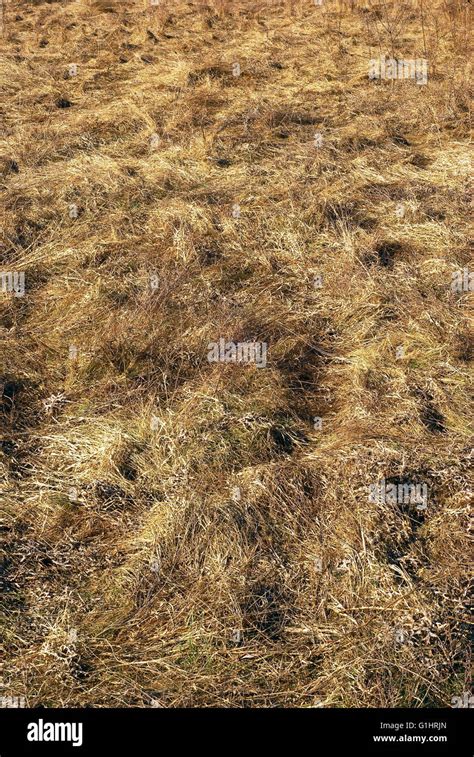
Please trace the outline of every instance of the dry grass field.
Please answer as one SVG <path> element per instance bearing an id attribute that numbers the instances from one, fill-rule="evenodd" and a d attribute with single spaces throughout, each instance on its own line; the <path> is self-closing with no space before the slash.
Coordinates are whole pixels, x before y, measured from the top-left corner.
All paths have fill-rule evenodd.
<path id="1" fill-rule="evenodd" d="M 25 698 L 28 706 L 283 707 L 446 707 L 470 688 L 468 589 L 469 464 L 472 436 L 470 308 L 469 0 L 322 0 L 207 0 L 69 0 L 8 0 L 1 5 L 0 254 L 0 351 L 1 693 Z M 209 345 L 220 340 L 266 344 L 266 360 L 208 361 Z M 427 80 L 369 77 L 369 61 L 427 60 Z M 380 483 L 425 487 L 426 500 L 373 496 L 371 486 Z"/>

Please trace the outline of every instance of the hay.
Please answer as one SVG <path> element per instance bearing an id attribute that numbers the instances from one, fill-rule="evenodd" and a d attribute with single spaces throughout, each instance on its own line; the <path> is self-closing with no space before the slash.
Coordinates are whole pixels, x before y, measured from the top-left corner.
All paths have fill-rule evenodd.
<path id="1" fill-rule="evenodd" d="M 451 289 L 452 274 L 468 266 L 469 157 L 468 2 L 403 3 L 199 2 L 50 2 L 18 0 L 3 7 L 1 172 L 2 228 L 1 272 L 25 271 L 25 293 L 0 292 L 1 478 L 4 596 L 0 618 L 4 651 L 3 685 L 11 695 L 26 697 L 28 706 L 318 706 L 419 707 L 448 705 L 468 687 L 467 550 L 469 433 L 469 291 Z M 220 340 L 268 344 L 267 365 L 207 362 L 208 344 Z M 429 60 L 428 81 L 368 79 L 369 60 L 380 57 Z M 369 487 L 380 480 L 427 484 L 428 507 L 369 500 Z"/>

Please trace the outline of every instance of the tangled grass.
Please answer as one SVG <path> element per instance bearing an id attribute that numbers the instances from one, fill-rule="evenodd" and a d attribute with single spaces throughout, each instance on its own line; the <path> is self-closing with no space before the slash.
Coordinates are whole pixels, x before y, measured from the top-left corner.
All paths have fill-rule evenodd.
<path id="1" fill-rule="evenodd" d="M 2 203 L 1 271 L 25 271 L 26 294 L 0 293 L 0 480 L 3 550 L 0 625 L 3 641 L 3 689 L 35 706 L 442 707 L 468 689 L 468 470 L 471 446 L 469 291 L 452 292 L 451 276 L 469 265 L 469 4 L 465 2 L 281 2 L 144 2 L 11 0 L 3 9 L 0 195 Z M 209 363 L 208 344 L 219 339 L 268 343 L 268 365 Z M 367 78 L 370 58 L 428 59 L 429 84 Z M 429 490 L 428 508 L 369 500 L 369 486 L 381 480 L 424 482 Z"/>

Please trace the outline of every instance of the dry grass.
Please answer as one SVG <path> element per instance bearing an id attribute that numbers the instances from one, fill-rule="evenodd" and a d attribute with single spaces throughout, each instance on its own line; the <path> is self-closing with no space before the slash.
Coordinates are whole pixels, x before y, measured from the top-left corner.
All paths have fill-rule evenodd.
<path id="1" fill-rule="evenodd" d="M 3 208 L 1 271 L 26 271 L 25 297 L 0 294 L 1 490 L 2 494 L 4 689 L 35 706 L 322 706 L 353 707 L 445 706 L 469 688 L 468 627 L 468 470 L 470 443 L 468 292 L 451 292 L 451 273 L 469 265 L 469 175 L 468 2 L 301 2 L 166 2 L 148 9 L 144 1 L 10 1 L 4 9 L 0 196 Z M 220 338 L 268 342 L 267 368 L 207 362 L 207 343 Z M 369 502 L 368 486 L 381 478 L 427 482 L 428 509 Z M 429 60 L 429 82 L 368 81 L 368 60 L 381 55 Z"/>

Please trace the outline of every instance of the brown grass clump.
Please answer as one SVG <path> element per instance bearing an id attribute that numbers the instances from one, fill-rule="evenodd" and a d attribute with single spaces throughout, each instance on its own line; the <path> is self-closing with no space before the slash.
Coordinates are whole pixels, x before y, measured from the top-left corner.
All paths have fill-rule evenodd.
<path id="1" fill-rule="evenodd" d="M 15 0 L 3 7 L 2 114 L 0 181 L 2 207 L 1 272 L 25 272 L 25 294 L 0 293 L 1 478 L 3 687 L 32 706 L 155 706 L 441 707 L 468 689 L 468 471 L 470 444 L 469 370 L 470 366 L 469 287 L 452 291 L 452 274 L 469 267 L 469 170 L 468 3 L 463 0 L 383 2 L 229 2 L 77 0 L 54 2 Z M 267 367 L 207 361 L 208 343 L 221 339 L 268 344 Z M 368 79 L 369 60 L 379 58 L 428 59 L 428 81 Z M 383 478 L 389 484 L 423 483 L 429 492 L 426 509 L 404 502 L 371 501 L 368 487 Z"/>

